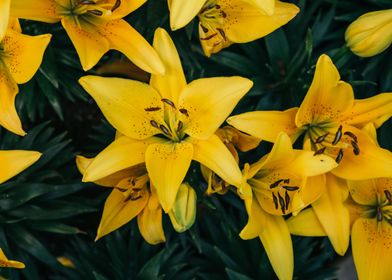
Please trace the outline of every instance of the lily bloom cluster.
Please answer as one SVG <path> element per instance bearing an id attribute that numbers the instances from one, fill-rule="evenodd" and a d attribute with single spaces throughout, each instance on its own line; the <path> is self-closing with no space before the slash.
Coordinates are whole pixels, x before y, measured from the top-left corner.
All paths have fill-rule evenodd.
<path id="1" fill-rule="evenodd" d="M 294 259 L 291 234 L 310 236 L 327 236 L 337 253 L 343 255 L 348 248 L 351 236 L 354 259 L 360 279 L 392 279 L 391 259 L 381 257 L 391 252 L 392 220 L 392 153 L 378 146 L 375 132 L 392 114 L 392 93 L 382 93 L 367 99 L 356 100 L 351 85 L 340 80 L 339 72 L 328 55 L 321 55 L 318 60 L 312 84 L 300 107 L 281 111 L 257 111 L 229 117 L 237 104 L 253 86 L 253 81 L 239 76 L 203 78 L 187 83 L 175 45 L 168 33 L 162 27 L 156 30 L 152 46 L 122 18 L 140 7 L 146 0 L 125 1 L 117 0 L 10 0 L 1 3 L 4 10 L 0 23 L 0 99 L 0 124 L 14 133 L 25 135 L 14 105 L 18 84 L 27 82 L 37 71 L 51 35 L 23 36 L 16 17 L 50 23 L 61 22 L 74 45 L 84 70 L 92 69 L 109 49 L 119 50 L 139 67 L 152 74 L 149 84 L 121 78 L 110 78 L 88 75 L 78 81 L 95 101 L 108 121 L 117 131 L 115 140 L 94 158 L 77 157 L 76 162 L 85 182 L 91 182 L 113 189 L 105 203 L 97 234 L 97 240 L 136 218 L 142 237 L 152 245 L 166 241 L 161 217 L 167 213 L 175 231 L 182 232 L 190 228 L 196 219 L 197 199 L 196 192 L 186 179 L 192 160 L 200 163 L 202 174 L 208 184 L 206 194 L 211 195 L 234 191 L 243 202 L 248 215 L 248 222 L 239 234 L 244 239 L 259 238 L 279 279 L 293 279 Z M 235 43 L 245 43 L 265 36 L 293 19 L 300 10 L 295 5 L 273 0 L 198 0 L 192 1 L 168 0 L 171 28 L 175 30 L 184 27 L 196 16 L 199 20 L 199 34 L 201 46 L 207 57 Z M 0 171 L 0 184 L 39 159 L 39 153 L 23 151 L 0 151 L 0 160 L 7 167 Z M 255 162 L 241 165 L 237 149 L 245 153 L 257 147 L 262 140 L 274 143 L 272 150 Z M 357 54 L 366 54 L 365 34 L 359 34 L 353 22 L 346 35 L 349 47 Z M 23 268 L 22 263 L 8 259 L 0 248 L 0 266 Z M 385 41 L 374 52 L 379 52 L 388 47 L 391 41 Z M 302 149 L 294 149 L 293 144 L 299 139 L 303 140 Z M 390 24 L 390 9 L 380 24 Z M 225 121 L 230 125 L 220 128 Z"/>

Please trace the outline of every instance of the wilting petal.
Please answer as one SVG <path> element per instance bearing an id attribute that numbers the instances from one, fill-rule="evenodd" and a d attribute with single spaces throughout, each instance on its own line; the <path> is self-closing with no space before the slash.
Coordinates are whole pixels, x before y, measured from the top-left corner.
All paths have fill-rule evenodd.
<path id="1" fill-rule="evenodd" d="M 338 71 L 330 58 L 325 54 L 320 56 L 317 62 L 313 80 L 311 85 L 298 111 L 296 118 L 296 123 L 298 128 L 311 123 L 321 123 L 325 121 L 337 120 L 347 113 L 350 113 L 354 103 L 353 89 L 350 85 L 340 80 L 340 76 Z"/>
<path id="2" fill-rule="evenodd" d="M 140 198 L 136 200 L 132 200 L 127 197 L 124 193 L 116 189 L 114 189 L 106 200 L 101 220 L 97 232 L 96 240 L 97 240 L 111 232 L 117 229 L 130 221 L 140 213 L 146 205 L 148 201 L 149 196 L 147 191 L 143 192 L 143 194 Z"/>
<path id="3" fill-rule="evenodd" d="M 294 262 L 294 257 L 292 244 L 291 237 L 288 227 L 283 217 L 271 215 L 264 212 L 265 218 L 265 225 L 264 229 L 259 236 L 273 268 L 279 279 L 285 279 L 289 280 L 293 278 Z"/>
<path id="4" fill-rule="evenodd" d="M 186 85 L 185 77 L 179 56 L 175 46 L 172 40 L 167 32 L 163 28 L 158 28 L 155 32 L 153 46 L 161 58 L 165 67 L 165 75 L 157 75 L 155 74 L 151 75 L 150 85 L 156 89 L 160 93 L 163 98 L 167 98 L 173 102 L 177 105 L 181 91 L 183 90 Z"/>
<path id="5" fill-rule="evenodd" d="M 148 146 L 151 142 L 135 140 L 124 136 L 117 139 L 96 156 L 85 171 L 83 178 L 83 182 L 96 181 L 105 177 L 106 177 L 126 168 L 145 162 L 145 152 Z"/>
<path id="6" fill-rule="evenodd" d="M 284 111 L 261 111 L 249 112 L 234 116 L 228 118 L 227 121 L 229 124 L 242 131 L 256 137 L 269 142 L 274 142 L 277 138 L 280 132 L 284 132 L 288 135 L 295 140 L 298 129 L 295 123 L 295 116 L 297 112 L 298 108 L 294 108 Z"/>
<path id="7" fill-rule="evenodd" d="M 188 24 L 199 12 L 202 7 L 207 0 L 194 0 L 190 1 L 186 0 L 187 1 L 181 0 L 168 0 L 168 4 L 170 8 L 170 25 L 172 30 L 176 30 L 181 28 Z"/>
<path id="8" fill-rule="evenodd" d="M 63 26 L 75 47 L 79 57 L 83 70 L 87 71 L 96 65 L 100 59 L 110 48 L 109 43 L 106 38 L 102 36 L 95 30 L 93 25 L 85 22 L 80 22 L 80 26 L 77 25 L 72 17 L 66 17 L 61 20 Z"/>
<path id="9" fill-rule="evenodd" d="M 162 224 L 162 209 L 159 204 L 158 197 L 154 191 L 151 195 L 146 207 L 143 210 L 138 216 L 137 221 L 139 230 L 144 239 L 150 244 L 155 245 L 166 241 L 166 240 Z"/>
<path id="10" fill-rule="evenodd" d="M 153 112 L 147 111 L 149 107 L 160 108 L 162 104 L 160 96 L 153 88 L 146 84 L 136 81 L 118 78 L 107 78 L 95 76 L 84 76 L 79 81 L 84 88 L 95 100 L 109 122 L 118 130 L 125 135 L 135 139 L 146 139 L 160 132 L 160 131 L 151 125 L 150 121 L 154 119 L 160 123 L 162 110 Z"/>
<path id="11" fill-rule="evenodd" d="M 21 269 L 25 268 L 25 267 L 24 263 L 17 261 L 13 260 L 9 260 L 5 255 L 2 249 L 0 247 L 0 267 L 5 267 Z"/>
<path id="12" fill-rule="evenodd" d="M 350 131 L 356 135 L 360 151 L 359 155 L 355 155 L 352 149 L 349 148 L 344 150 L 344 155 L 342 160 L 338 167 L 331 171 L 332 173 L 339 177 L 351 180 L 364 180 L 373 178 L 390 177 L 392 168 L 392 152 L 377 146 L 370 137 L 354 127 L 346 127 L 345 130 Z"/>
<path id="13" fill-rule="evenodd" d="M 294 235 L 314 237 L 319 236 L 325 236 L 327 235 L 321 224 L 319 220 L 311 207 L 300 212 L 298 215 L 290 217 L 288 220 L 286 220 L 290 233 Z"/>
<path id="14" fill-rule="evenodd" d="M 23 171 L 34 163 L 41 157 L 41 153 L 34 151 L 11 150 L 9 151 L 2 150 L 0 153 L 0 161 L 1 165 L 0 172 L 0 183 L 4 182 Z"/>
<path id="15" fill-rule="evenodd" d="M 392 116 L 392 93 L 382 93 L 375 96 L 369 98 L 363 99 L 355 100 L 354 105 L 352 109 L 352 113 L 348 115 L 346 120 L 349 124 L 354 126 L 359 127 L 363 126 L 370 122 L 374 123 L 377 129 L 379 127 L 387 120 Z"/>
<path id="16" fill-rule="evenodd" d="M 230 152 L 222 142 L 217 135 L 213 135 L 207 140 L 198 140 L 190 138 L 190 142 L 193 144 L 194 150 L 193 159 L 199 162 L 207 167 L 213 171 L 225 181 L 232 185 L 236 186 L 240 186 L 242 179 L 242 175 L 237 163 Z"/>
<path id="17" fill-rule="evenodd" d="M 275 9 L 272 14 L 267 14 L 254 5 L 245 3 L 246 2 L 237 0 L 228 2 L 227 8 L 222 1 L 222 8 L 226 14 L 225 22 L 223 29 L 228 39 L 233 42 L 238 43 L 242 43 L 252 41 L 265 36 L 271 33 L 291 20 L 299 12 L 299 8 L 293 4 L 276 1 Z M 258 0 L 266 3 L 275 1 Z M 232 2 L 237 2 L 237 5 L 236 5 Z M 265 12 L 271 12 L 271 8 L 270 10 Z"/>
<path id="18" fill-rule="evenodd" d="M 350 226 L 349 214 L 347 209 L 343 203 L 347 198 L 348 194 L 348 189 L 346 183 L 346 181 L 338 178 L 329 173 L 326 176 L 326 186 L 325 191 L 316 202 L 312 204 L 313 209 L 329 238 L 336 252 L 341 255 L 344 255 L 349 245 Z"/>
<path id="19" fill-rule="evenodd" d="M 198 139 L 208 139 L 214 133 L 230 114 L 240 100 L 250 89 L 254 83 L 248 79 L 240 77 L 218 77 L 216 78 L 205 78 L 194 81 L 187 85 L 181 94 L 179 104 L 180 108 L 185 108 L 189 115 L 188 121 L 185 125 L 185 132 L 191 136 Z"/>
<path id="20" fill-rule="evenodd" d="M 148 0 L 137 0 L 127 1 L 121 0 L 121 2 L 120 6 L 113 11 L 111 18 L 114 19 L 120 19 L 126 16 L 136 10 L 146 2 Z M 116 0 L 111 1 L 115 4 L 117 0 Z"/>
<path id="21" fill-rule="evenodd" d="M 124 20 L 120 19 L 121 20 L 113 20 L 99 26 L 99 33 L 107 39 L 109 43 L 110 49 L 115 49 L 123 53 L 129 59 L 139 67 L 147 72 L 157 74 L 163 74 L 165 71 L 163 63 L 157 53 L 149 43 L 131 26 Z"/>
<path id="22" fill-rule="evenodd" d="M 252 239 L 260 235 L 263 230 L 265 229 L 266 225 L 266 219 L 267 221 L 266 215 L 268 215 L 264 212 L 256 199 L 245 199 L 244 202 L 245 202 L 248 215 L 248 221 L 247 223 L 240 233 L 240 237 L 245 240 L 250 239 Z"/>
<path id="23" fill-rule="evenodd" d="M 10 0 L 4 0 L 0 2 L 0 42 L 1 42 L 6 32 L 8 26 L 10 11 Z"/>
<path id="24" fill-rule="evenodd" d="M 57 0 L 38 0 L 40 1 L 34 0 L 11 0 L 11 16 L 19 18 L 27 19 L 51 23 L 60 22 L 60 16 L 57 11 L 58 4 L 55 2 L 60 2 Z"/>
<path id="25" fill-rule="evenodd" d="M 4 48 L 5 56 L 3 59 L 15 81 L 19 84 L 25 83 L 31 79 L 38 69 L 41 63 L 46 48 L 50 40 L 51 36 L 50 34 L 35 36 L 30 36 L 19 33 L 13 30 L 9 29 L 2 43 Z"/>
<path id="26" fill-rule="evenodd" d="M 379 222 L 375 219 L 371 219 L 359 218 L 354 224 L 352 230 L 352 248 L 354 261 L 359 279 L 378 279 L 383 280 L 392 279 L 392 258 L 390 257 L 392 254 L 392 226 L 386 221 Z"/>
<path id="27" fill-rule="evenodd" d="M 177 193 L 180 186 L 183 181 L 188 170 L 193 156 L 193 148 L 192 144 L 186 142 L 176 143 L 169 142 L 165 143 L 153 144 L 148 147 L 146 153 L 146 166 L 152 183 L 155 187 L 162 207 L 166 213 L 170 211 L 176 198 Z"/>

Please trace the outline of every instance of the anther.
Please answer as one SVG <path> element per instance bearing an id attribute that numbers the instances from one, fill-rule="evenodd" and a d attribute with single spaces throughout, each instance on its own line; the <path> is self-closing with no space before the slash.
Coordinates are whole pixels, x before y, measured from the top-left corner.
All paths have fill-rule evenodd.
<path id="1" fill-rule="evenodd" d="M 218 30 L 218 31 L 223 38 L 225 41 L 226 39 L 226 35 L 223 29 L 217 28 L 215 29 Z"/>
<path id="2" fill-rule="evenodd" d="M 286 205 L 285 210 L 288 210 L 288 208 L 290 201 L 290 197 L 287 190 L 286 189 L 285 196 L 285 203 Z"/>
<path id="3" fill-rule="evenodd" d="M 280 183 L 284 181 L 284 179 L 281 179 L 275 182 L 270 185 L 270 189 L 276 188 Z"/>
<path id="4" fill-rule="evenodd" d="M 332 143 L 332 145 L 336 145 L 341 139 L 342 135 L 342 125 L 340 125 L 335 135 L 335 137 Z"/>
<path id="5" fill-rule="evenodd" d="M 150 107 L 143 109 L 148 112 L 158 111 L 162 108 L 158 107 Z"/>
<path id="6" fill-rule="evenodd" d="M 344 131 L 344 135 L 346 135 L 353 139 L 355 142 L 358 142 L 357 136 L 351 132 L 350 131 L 346 131 L 345 133 Z"/>
<path id="7" fill-rule="evenodd" d="M 95 2 L 90 0 L 82 0 L 78 2 L 80 5 L 90 5 L 95 4 Z"/>
<path id="8" fill-rule="evenodd" d="M 273 200 L 275 208 L 276 209 L 278 209 L 278 200 L 275 194 L 273 192 L 272 194 Z"/>
<path id="9" fill-rule="evenodd" d="M 283 186 L 281 187 L 289 191 L 295 191 L 299 189 L 299 187 L 297 186 Z"/>
<path id="10" fill-rule="evenodd" d="M 324 153 L 326 149 L 326 147 L 324 147 L 320 149 L 315 151 L 313 155 L 314 156 L 319 155 Z"/>
<path id="11" fill-rule="evenodd" d="M 327 132 L 327 133 L 318 137 L 314 143 L 317 144 L 324 142 L 326 138 L 329 134 L 329 132 Z"/>
<path id="12" fill-rule="evenodd" d="M 180 113 L 181 113 L 188 117 L 189 117 L 188 111 L 184 108 L 181 108 L 179 109 Z"/>
<path id="13" fill-rule="evenodd" d="M 209 31 L 208 28 L 207 29 L 204 25 L 200 24 L 201 27 L 204 33 L 207 33 Z"/>
<path id="14" fill-rule="evenodd" d="M 285 213 L 285 202 L 283 198 L 280 194 L 278 191 L 278 193 L 279 203 L 281 207 L 281 209 L 283 213 L 284 215 Z"/>
<path id="15" fill-rule="evenodd" d="M 116 0 L 115 4 L 114 5 L 111 10 L 112 12 L 119 8 L 121 4 L 121 0 Z"/>
<path id="16" fill-rule="evenodd" d="M 384 190 L 384 193 L 390 205 L 392 202 L 392 196 L 390 191 L 388 190 Z"/>
<path id="17" fill-rule="evenodd" d="M 159 127 L 161 131 L 165 134 L 169 136 L 171 136 L 171 134 L 169 130 L 165 126 L 161 124 Z"/>
<path id="18" fill-rule="evenodd" d="M 89 13 L 97 16 L 102 16 L 103 14 L 103 12 L 99 10 L 88 10 Z"/>
<path id="19" fill-rule="evenodd" d="M 171 100 L 164 98 L 162 99 L 161 100 L 161 101 L 169 105 L 175 109 L 176 109 L 175 105 Z"/>
<path id="20" fill-rule="evenodd" d="M 360 154 L 360 150 L 358 145 L 357 142 L 356 142 L 352 140 L 351 142 L 352 148 L 353 146 L 353 151 L 355 155 L 359 155 Z"/>
<path id="21" fill-rule="evenodd" d="M 153 120 L 151 120 L 150 123 L 152 126 L 158 129 L 159 129 L 159 126 L 157 122 Z"/>
<path id="22" fill-rule="evenodd" d="M 282 181 L 286 184 L 289 184 L 290 183 L 290 179 L 288 178 L 289 179 L 285 179 Z"/>
<path id="23" fill-rule="evenodd" d="M 340 163 L 344 155 L 343 150 L 344 149 L 340 149 L 338 154 L 335 160 L 337 162 L 335 163 Z"/>
<path id="24" fill-rule="evenodd" d="M 218 33 L 214 33 L 206 37 L 202 38 L 199 39 L 201 40 L 209 40 L 216 36 L 217 34 Z"/>
<path id="25" fill-rule="evenodd" d="M 181 121 L 179 121 L 176 132 L 177 132 L 177 133 L 181 131 L 183 127 L 183 122 Z"/>
<path id="26" fill-rule="evenodd" d="M 380 222 L 383 220 L 383 215 L 382 211 L 380 207 L 378 207 L 377 210 L 377 221 Z"/>

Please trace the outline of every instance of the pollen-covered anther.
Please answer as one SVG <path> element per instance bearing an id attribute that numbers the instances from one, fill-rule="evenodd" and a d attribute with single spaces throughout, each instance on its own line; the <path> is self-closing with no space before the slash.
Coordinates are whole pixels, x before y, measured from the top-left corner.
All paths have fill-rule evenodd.
<path id="1" fill-rule="evenodd" d="M 335 158 L 336 163 L 340 163 L 342 161 L 344 154 L 343 149 L 339 149 L 338 156 L 337 154 L 336 160 Z"/>
<path id="2" fill-rule="evenodd" d="M 151 120 L 150 123 L 153 127 L 159 129 L 160 128 L 157 122 L 153 120 Z"/>
<path id="3" fill-rule="evenodd" d="M 159 129 L 166 135 L 170 137 L 173 135 L 171 133 L 167 127 L 161 124 L 160 126 L 159 124 Z"/>
<path id="4" fill-rule="evenodd" d="M 358 143 L 358 141 L 357 136 L 353 133 L 349 131 L 347 131 L 343 133 L 345 134 L 343 135 L 346 135 L 350 137 L 354 142 Z"/>
<path id="5" fill-rule="evenodd" d="M 161 110 L 161 107 L 150 107 L 143 109 L 147 112 L 152 112 Z"/>
<path id="6" fill-rule="evenodd" d="M 88 13 L 98 16 L 102 16 L 103 14 L 103 12 L 99 10 L 88 10 Z"/>
<path id="7" fill-rule="evenodd" d="M 314 143 L 317 144 L 319 144 L 325 141 L 326 137 L 330 134 L 329 133 L 328 131 L 327 133 L 318 137 Z"/>
<path id="8" fill-rule="evenodd" d="M 340 125 L 336 133 L 335 132 L 335 137 L 332 143 L 332 145 L 336 145 L 341 139 L 343 134 L 342 131 L 342 125 Z"/>
<path id="9" fill-rule="evenodd" d="M 189 117 L 188 111 L 184 108 L 180 108 L 179 110 L 181 114 L 186 115 L 184 116 Z"/>
<path id="10" fill-rule="evenodd" d="M 297 186 L 283 186 L 281 187 L 288 191 L 295 191 L 299 189 L 299 187 Z"/>
<path id="11" fill-rule="evenodd" d="M 383 213 L 381 208 L 379 206 L 377 209 L 377 221 L 380 222 L 383 220 Z"/>
<path id="12" fill-rule="evenodd" d="M 388 190 L 384 190 L 384 193 L 387 199 L 389 204 L 392 204 L 392 195 L 390 191 Z"/>
<path id="13" fill-rule="evenodd" d="M 162 98 L 161 101 L 167 104 L 173 108 L 176 109 L 176 107 L 173 101 L 170 100 L 165 98 Z"/>
<path id="14" fill-rule="evenodd" d="M 273 201 L 274 203 L 275 209 L 278 209 L 279 205 L 278 204 L 278 200 L 275 194 L 272 192 Z"/>
<path id="15" fill-rule="evenodd" d="M 121 0 L 116 0 L 116 1 L 111 10 L 112 12 L 119 8 L 121 4 Z"/>
<path id="16" fill-rule="evenodd" d="M 282 183 L 288 184 L 290 181 L 290 179 L 280 179 L 274 182 L 275 183 L 270 184 L 270 189 L 276 188 L 277 187 Z"/>
<path id="17" fill-rule="evenodd" d="M 285 209 L 287 212 L 288 208 L 290 201 L 290 197 L 287 190 L 285 192 Z"/>
<path id="18" fill-rule="evenodd" d="M 353 148 L 353 152 L 355 155 L 359 155 L 360 153 L 360 149 L 357 142 L 356 142 L 352 140 L 351 143 L 351 144 Z"/>
<path id="19" fill-rule="evenodd" d="M 90 0 L 82 0 L 78 2 L 78 4 L 83 5 L 91 5 L 95 4 L 95 2 Z"/>
<path id="20" fill-rule="evenodd" d="M 279 202 L 281 209 L 282 213 L 285 214 L 286 210 L 285 201 L 282 196 L 281 196 L 279 192 L 278 191 L 278 196 Z"/>
<path id="21" fill-rule="evenodd" d="M 320 155 L 324 153 L 326 149 L 326 147 L 323 147 L 319 149 L 314 152 L 313 156 Z"/>
<path id="22" fill-rule="evenodd" d="M 183 122 L 181 121 L 179 121 L 178 124 L 176 131 L 177 133 L 181 131 L 183 127 Z"/>

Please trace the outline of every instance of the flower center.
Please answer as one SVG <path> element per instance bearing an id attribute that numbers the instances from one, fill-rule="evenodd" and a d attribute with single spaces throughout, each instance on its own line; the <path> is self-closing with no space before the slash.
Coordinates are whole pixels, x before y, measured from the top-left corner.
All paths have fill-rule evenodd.
<path id="1" fill-rule="evenodd" d="M 139 177 L 132 177 L 122 180 L 115 188 L 122 192 L 124 196 L 125 197 L 124 202 L 131 201 L 135 201 L 140 199 L 144 197 L 148 191 L 147 184 L 149 182 L 149 178 L 147 174 Z"/>
<path id="2" fill-rule="evenodd" d="M 185 108 L 177 108 L 174 102 L 166 98 L 162 98 L 162 107 L 148 107 L 144 109 L 147 112 L 155 112 L 163 110 L 164 116 L 161 120 L 153 119 L 150 120 L 150 124 L 155 128 L 161 131 L 161 133 L 164 137 L 169 139 L 175 142 L 179 142 L 184 139 L 186 135 L 184 131 L 185 129 L 183 119 L 189 117 L 188 112 Z"/>
<path id="3" fill-rule="evenodd" d="M 325 154 L 335 159 L 337 163 L 341 162 L 347 149 L 352 149 L 354 155 L 358 156 L 360 153 L 360 147 L 357 136 L 353 132 L 349 131 L 344 131 L 342 125 L 339 126 L 327 124 L 309 125 L 305 125 L 306 132 L 306 136 L 309 137 L 311 144 L 311 148 L 314 152 L 314 156 L 315 155 Z"/>
<path id="4" fill-rule="evenodd" d="M 375 217 L 379 223 L 385 220 L 391 224 L 392 226 L 392 195 L 390 191 L 385 189 L 383 194 L 378 194 L 377 197 L 377 204 L 373 206 L 372 207 L 371 211 L 372 211 L 371 215 Z"/>

